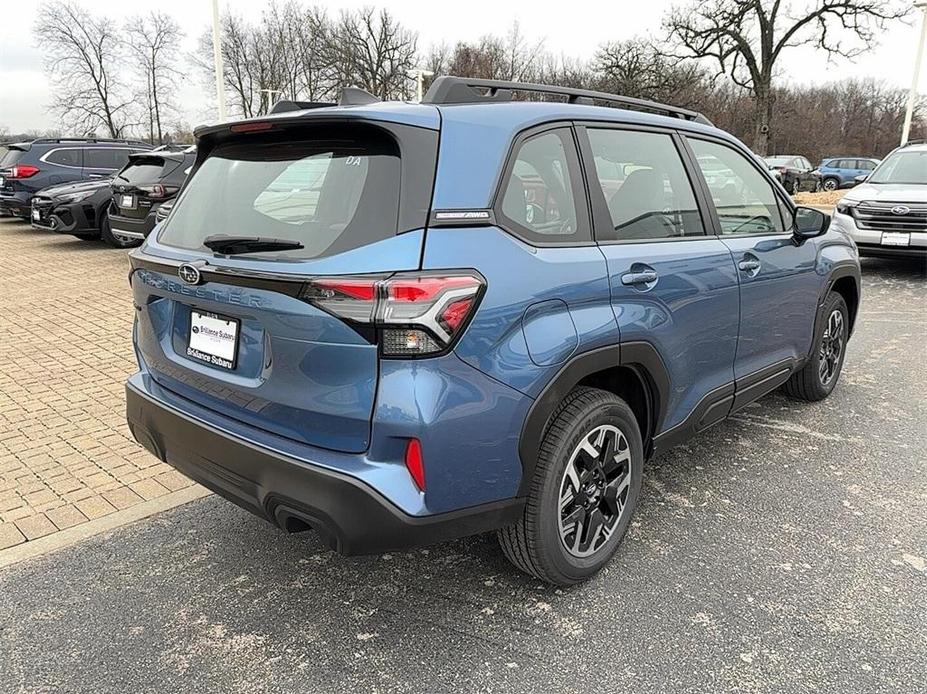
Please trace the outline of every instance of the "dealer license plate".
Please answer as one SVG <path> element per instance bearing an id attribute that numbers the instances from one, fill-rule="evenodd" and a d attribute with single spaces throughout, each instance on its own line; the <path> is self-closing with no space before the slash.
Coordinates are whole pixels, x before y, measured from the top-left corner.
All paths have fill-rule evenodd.
<path id="1" fill-rule="evenodd" d="M 910 233 L 902 232 L 883 232 L 881 240 L 881 244 L 887 246 L 910 246 Z"/>
<path id="2" fill-rule="evenodd" d="M 239 320 L 210 313 L 203 313 L 193 310 L 191 314 L 191 321 L 189 338 L 187 350 L 187 356 L 214 366 L 230 370 L 235 368 L 238 346 Z"/>

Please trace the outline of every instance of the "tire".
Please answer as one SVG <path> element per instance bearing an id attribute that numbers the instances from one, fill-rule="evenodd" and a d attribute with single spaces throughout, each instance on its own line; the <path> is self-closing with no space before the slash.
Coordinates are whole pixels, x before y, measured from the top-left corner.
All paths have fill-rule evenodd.
<path id="1" fill-rule="evenodd" d="M 833 390 L 839 379 L 845 355 L 849 331 L 849 317 L 846 303 L 842 296 L 835 292 L 830 292 L 825 301 L 821 324 L 816 332 L 813 353 L 803 368 L 791 376 L 783 387 L 786 393 L 792 397 L 807 401 L 818 401 L 827 397 Z"/>
<path id="2" fill-rule="evenodd" d="M 799 184 L 797 180 L 793 180 L 787 185 L 787 190 L 790 195 L 796 195 L 800 190 Z"/>
<path id="3" fill-rule="evenodd" d="M 837 190 L 839 187 L 839 181 L 834 178 L 826 178 L 822 183 L 822 189 L 829 192 Z"/>
<path id="4" fill-rule="evenodd" d="M 498 537 L 504 554 L 519 569 L 551 584 L 569 586 L 590 578 L 612 558 L 626 532 L 640 496 L 643 462 L 643 445 L 637 421 L 628 405 L 614 394 L 594 388 L 578 387 L 571 391 L 555 411 L 540 443 L 539 455 L 522 517 L 513 525 L 499 530 Z M 561 509 L 561 498 L 571 498 Z"/>
<path id="5" fill-rule="evenodd" d="M 100 238 L 108 245 L 112 247 L 125 249 L 134 247 L 140 245 L 140 241 L 130 240 L 124 240 L 113 235 L 108 218 L 105 216 L 101 223 Z"/>

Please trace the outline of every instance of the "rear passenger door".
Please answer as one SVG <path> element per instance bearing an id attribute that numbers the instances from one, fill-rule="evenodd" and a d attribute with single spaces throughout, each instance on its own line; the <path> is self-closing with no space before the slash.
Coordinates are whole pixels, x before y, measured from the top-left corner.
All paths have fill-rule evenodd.
<path id="1" fill-rule="evenodd" d="M 94 148 L 87 148 L 84 152 L 83 174 L 85 178 L 93 179 L 104 178 L 111 175 L 120 169 L 127 163 L 130 150 L 126 148 L 109 147 L 109 148 L 98 147 Z"/>
<path id="2" fill-rule="evenodd" d="M 792 232 L 792 210 L 751 158 L 728 143 L 690 136 L 686 139 L 702 169 L 723 167 L 728 170 L 728 183 L 721 186 L 706 177 L 705 185 L 713 203 L 713 230 L 733 254 L 740 285 L 740 326 L 734 370 L 740 404 L 774 388 L 786 379 L 791 368 L 809 353 L 821 281 L 815 270 L 817 246 L 813 241 L 797 242 Z"/>
<path id="3" fill-rule="evenodd" d="M 606 257 L 613 309 L 619 327 L 622 354 L 653 347 L 667 371 L 669 386 L 660 407 L 664 414 L 656 433 L 702 428 L 726 416 L 733 398 L 733 367 L 738 329 L 738 287 L 735 267 L 728 248 L 714 236 L 705 234 L 709 222 L 701 189 L 693 184 L 694 171 L 680 137 L 673 131 L 647 128 L 609 127 L 591 123 L 579 128 L 585 169 L 589 183 L 596 241 Z"/>

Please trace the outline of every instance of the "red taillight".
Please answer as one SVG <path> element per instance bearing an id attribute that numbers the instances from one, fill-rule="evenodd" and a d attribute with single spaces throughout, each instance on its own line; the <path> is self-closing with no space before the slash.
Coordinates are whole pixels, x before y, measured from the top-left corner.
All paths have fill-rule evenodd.
<path id="1" fill-rule="evenodd" d="M 421 356 L 442 351 L 452 343 L 475 308 L 479 294 L 485 283 L 477 274 L 463 273 L 434 274 L 398 273 L 389 277 L 335 277 L 312 280 L 303 289 L 301 298 L 333 314 L 351 321 L 376 325 L 382 328 L 381 349 L 386 356 Z"/>
<path id="2" fill-rule="evenodd" d="M 154 184 L 150 186 L 139 186 L 140 190 L 145 191 L 150 199 L 162 199 L 173 195 L 179 191 L 179 186 L 168 186 L 161 184 Z"/>
<path id="3" fill-rule="evenodd" d="M 405 464 L 414 482 L 420 491 L 425 491 L 424 467 L 420 441 L 413 438 L 408 441 L 405 454 Z"/>
<path id="4" fill-rule="evenodd" d="M 41 170 L 37 167 L 29 165 L 16 165 L 11 168 L 7 177 L 9 179 L 23 179 L 31 177 L 38 173 Z"/>

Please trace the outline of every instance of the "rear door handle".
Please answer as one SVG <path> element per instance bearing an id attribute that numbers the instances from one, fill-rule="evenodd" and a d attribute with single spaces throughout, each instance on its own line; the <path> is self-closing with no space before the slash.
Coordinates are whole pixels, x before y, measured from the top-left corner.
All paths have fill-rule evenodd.
<path id="1" fill-rule="evenodd" d="M 738 266 L 741 271 L 748 272 L 755 272 L 761 268 L 761 264 L 759 260 L 753 259 L 746 259 L 739 262 Z"/>
<path id="2" fill-rule="evenodd" d="M 657 281 L 658 277 L 657 273 L 651 269 L 646 271 L 632 272 L 621 275 L 621 282 L 625 285 L 651 284 Z"/>

